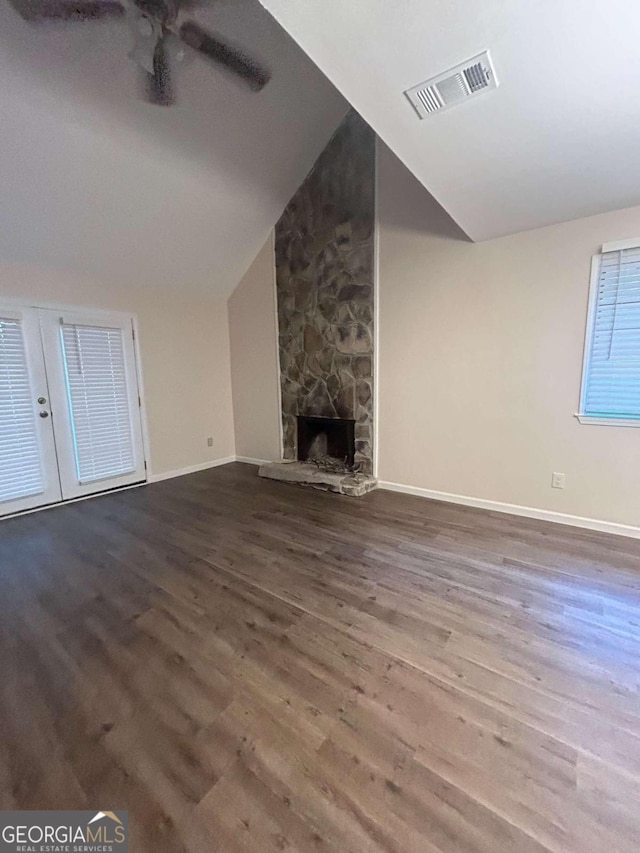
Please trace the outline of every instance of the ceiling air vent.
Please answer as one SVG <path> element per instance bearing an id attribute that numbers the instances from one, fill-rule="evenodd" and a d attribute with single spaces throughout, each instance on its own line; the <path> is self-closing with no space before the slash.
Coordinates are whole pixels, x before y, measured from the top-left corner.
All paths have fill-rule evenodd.
<path id="1" fill-rule="evenodd" d="M 421 119 L 432 113 L 440 112 L 487 91 L 497 88 L 498 83 L 488 51 L 486 51 L 406 91 L 406 95 Z"/>

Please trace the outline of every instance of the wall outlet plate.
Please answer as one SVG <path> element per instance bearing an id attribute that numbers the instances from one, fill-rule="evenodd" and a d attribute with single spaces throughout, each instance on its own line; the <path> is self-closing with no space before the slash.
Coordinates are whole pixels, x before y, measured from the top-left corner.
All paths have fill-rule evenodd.
<path id="1" fill-rule="evenodd" d="M 552 488 L 560 489 L 564 489 L 565 485 L 565 474 L 558 472 L 553 472 L 552 477 Z"/>
<path id="2" fill-rule="evenodd" d="M 213 439 L 212 437 L 208 437 L 207 440 L 207 445 L 208 447 L 212 447 L 213 445 Z"/>

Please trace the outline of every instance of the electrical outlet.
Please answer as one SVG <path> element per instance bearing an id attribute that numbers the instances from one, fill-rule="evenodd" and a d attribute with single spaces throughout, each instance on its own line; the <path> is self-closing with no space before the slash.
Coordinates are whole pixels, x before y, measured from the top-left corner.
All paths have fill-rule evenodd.
<path id="1" fill-rule="evenodd" d="M 213 439 L 212 437 L 208 437 L 207 440 L 207 445 L 208 447 L 212 447 L 213 445 Z"/>
<path id="2" fill-rule="evenodd" d="M 552 488 L 560 489 L 564 489 L 565 485 L 565 473 L 553 472 L 552 477 Z"/>

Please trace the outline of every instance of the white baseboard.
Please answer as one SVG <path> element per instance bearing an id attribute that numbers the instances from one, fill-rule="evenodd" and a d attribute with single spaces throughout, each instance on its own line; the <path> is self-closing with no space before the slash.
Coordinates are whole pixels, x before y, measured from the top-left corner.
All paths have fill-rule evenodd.
<path id="1" fill-rule="evenodd" d="M 640 539 L 640 527 L 531 507 L 427 489 L 382 480 L 378 482 L 378 488 L 434 500 L 561 524 L 607 533 Z M 258 466 L 269 461 L 250 457 L 238 456 L 231 456 L 177 470 L 150 475 L 148 479 L 151 483 L 185 475 L 235 462 L 240 462 Z"/>
<path id="2" fill-rule="evenodd" d="M 438 491 L 381 480 L 377 482 L 379 489 L 407 494 L 428 499 L 556 523 L 617 535 L 640 539 L 640 527 L 562 513 L 553 511 Z M 201 471 L 235 462 L 259 465 L 270 461 L 235 455 L 183 468 L 148 476 L 147 482 L 152 483 Z M 47 509 L 63 506 L 67 503 L 98 497 L 110 492 L 104 492 L 44 506 L 2 517 L 2 520 Z M 136 488 L 147 483 L 139 483 L 118 490 Z"/>
<path id="3" fill-rule="evenodd" d="M 640 527 L 573 515 L 547 510 L 443 492 L 400 484 L 387 481 L 379 481 L 378 488 L 445 502 L 551 522 L 592 530 L 640 539 Z"/>
<path id="4" fill-rule="evenodd" d="M 148 478 L 148 482 L 152 483 L 197 472 L 211 468 L 221 466 L 236 461 L 235 455 L 223 458 L 214 460 L 194 465 L 181 469 L 177 469 L 156 474 L 150 474 Z"/>

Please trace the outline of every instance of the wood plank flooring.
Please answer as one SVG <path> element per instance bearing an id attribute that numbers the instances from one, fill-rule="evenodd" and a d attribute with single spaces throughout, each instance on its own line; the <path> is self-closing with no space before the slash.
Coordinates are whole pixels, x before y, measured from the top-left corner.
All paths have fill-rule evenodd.
<path id="1" fill-rule="evenodd" d="M 232 465 L 3 522 L 0 526 L 0 806 L 5 809 L 129 809 L 132 853 L 324 851 L 339 853 L 638 853 L 640 842 L 640 542 L 383 492 L 352 499 L 258 479 L 252 466 Z"/>

